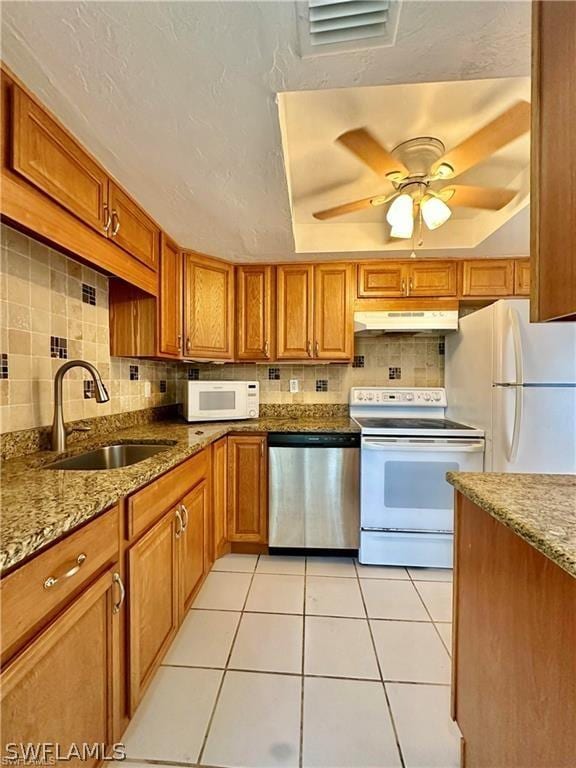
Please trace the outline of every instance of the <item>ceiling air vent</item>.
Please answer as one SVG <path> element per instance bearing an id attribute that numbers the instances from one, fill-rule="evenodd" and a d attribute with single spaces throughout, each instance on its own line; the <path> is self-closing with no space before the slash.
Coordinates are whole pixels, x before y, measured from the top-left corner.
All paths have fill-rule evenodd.
<path id="1" fill-rule="evenodd" d="M 330 0 L 310 0 L 296 3 L 302 57 L 329 53 L 353 51 L 367 48 L 394 45 L 399 15 L 400 0 L 341 0 L 337 3 Z"/>

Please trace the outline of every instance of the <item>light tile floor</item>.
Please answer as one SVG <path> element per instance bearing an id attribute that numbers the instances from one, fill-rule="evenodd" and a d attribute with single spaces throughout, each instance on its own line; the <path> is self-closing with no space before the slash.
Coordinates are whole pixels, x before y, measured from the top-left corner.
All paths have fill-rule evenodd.
<path id="1" fill-rule="evenodd" d="M 138 768 L 142 763 L 237 768 L 459 768 L 460 735 L 449 715 L 451 626 L 451 573 L 446 571 L 362 566 L 350 559 L 228 555 L 216 562 L 125 736 L 129 763 Z"/>

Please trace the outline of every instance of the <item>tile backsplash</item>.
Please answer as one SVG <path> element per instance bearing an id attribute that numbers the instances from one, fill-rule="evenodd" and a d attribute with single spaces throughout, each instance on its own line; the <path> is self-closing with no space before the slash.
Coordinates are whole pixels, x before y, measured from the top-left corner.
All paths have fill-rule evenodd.
<path id="1" fill-rule="evenodd" d="M 0 424 L 2 432 L 49 425 L 52 420 L 54 374 L 65 360 L 80 358 L 94 363 L 100 372 L 111 398 L 109 403 L 97 404 L 85 373 L 81 368 L 67 372 L 64 382 L 64 416 L 67 421 L 152 407 L 176 402 L 178 364 L 111 358 L 109 345 L 108 284 L 107 277 L 2 224 L 0 260 L 0 356 Z M 149 386 L 150 396 L 145 395 Z"/>
<path id="2" fill-rule="evenodd" d="M 444 338 L 436 336 L 411 336 L 403 334 L 356 338 L 353 364 L 180 364 L 110 357 L 109 343 L 108 278 L 7 226 L 2 225 L 0 263 L 0 431 L 5 432 L 49 425 L 52 419 L 54 374 L 65 360 L 80 358 L 94 363 L 100 372 L 111 397 L 110 403 L 97 404 L 83 369 L 72 369 L 64 380 L 64 417 L 68 421 L 177 403 L 180 379 L 259 380 L 261 388 L 261 402 L 267 404 L 347 403 L 350 386 L 369 385 L 392 386 L 442 386 L 444 381 Z M 298 379 L 299 392 L 289 392 L 290 379 Z"/>

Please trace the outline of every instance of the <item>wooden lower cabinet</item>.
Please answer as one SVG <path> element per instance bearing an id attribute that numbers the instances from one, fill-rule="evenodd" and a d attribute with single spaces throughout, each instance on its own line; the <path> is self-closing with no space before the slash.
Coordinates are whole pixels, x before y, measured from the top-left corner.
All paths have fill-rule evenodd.
<path id="1" fill-rule="evenodd" d="M 183 519 L 182 530 L 179 534 L 178 551 L 179 617 L 181 621 L 192 601 L 208 567 L 206 551 L 206 541 L 209 537 L 207 527 L 210 505 L 208 480 L 204 479 L 189 493 L 183 499 L 180 506 L 181 515 Z"/>
<path id="2" fill-rule="evenodd" d="M 267 435 L 237 435 L 228 437 L 228 541 L 243 543 L 266 544 L 268 535 L 268 520 L 267 447 Z"/>
<path id="3" fill-rule="evenodd" d="M 213 559 L 217 559 L 227 553 L 230 549 L 227 536 L 227 510 L 228 478 L 228 438 L 223 438 L 212 444 L 212 510 L 213 532 Z"/>
<path id="4" fill-rule="evenodd" d="M 120 651 L 118 639 L 119 613 L 113 611 L 117 598 L 113 573 L 110 569 L 100 577 L 3 669 L 1 677 L 2 756 L 8 756 L 7 745 L 14 744 L 19 755 L 18 744 L 38 745 L 48 742 L 65 755 L 75 746 L 102 744 L 112 745 L 119 735 L 115 730 L 118 714 L 118 663 Z M 99 765 L 103 755 L 99 754 L 85 760 L 73 759 L 66 765 L 89 767 Z M 51 755 L 47 755 L 40 763 L 49 764 Z"/>
<path id="5" fill-rule="evenodd" d="M 458 493 L 456 504 L 452 712 L 464 737 L 464 768 L 574 768 L 576 749 L 576 580 L 514 532 L 463 496 Z"/>
<path id="6" fill-rule="evenodd" d="M 129 599 L 130 711 L 133 713 L 154 673 L 177 630 L 179 609 L 177 570 L 178 544 L 176 507 L 168 512 L 128 551 Z"/>

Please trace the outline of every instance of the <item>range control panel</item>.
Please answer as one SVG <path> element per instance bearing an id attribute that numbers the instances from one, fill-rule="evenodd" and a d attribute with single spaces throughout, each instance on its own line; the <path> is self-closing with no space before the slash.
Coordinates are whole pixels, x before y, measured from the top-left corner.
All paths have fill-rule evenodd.
<path id="1" fill-rule="evenodd" d="M 350 392 L 350 405 L 379 405 L 425 406 L 446 407 L 447 403 L 445 389 L 441 388 L 394 388 L 372 387 L 353 387 Z"/>

